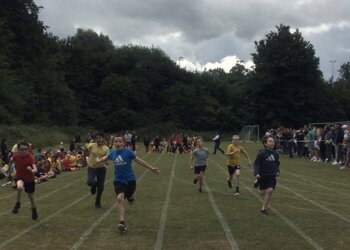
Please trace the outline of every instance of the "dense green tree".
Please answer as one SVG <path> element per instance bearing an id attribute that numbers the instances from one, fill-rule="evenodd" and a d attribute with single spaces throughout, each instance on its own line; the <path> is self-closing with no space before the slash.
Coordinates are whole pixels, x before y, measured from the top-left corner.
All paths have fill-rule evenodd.
<path id="1" fill-rule="evenodd" d="M 38 20 L 38 14 L 40 9 L 32 0 L 12 0 L 14 1 L 0 0 L 0 48 L 1 66 L 2 74 L 5 80 L 1 83 L 5 91 L 3 95 L 8 100 L 18 100 L 15 102 L 4 103 L 4 107 L 8 106 L 7 110 L 11 107 L 13 117 L 16 116 L 16 122 L 50 124 L 64 125 L 76 123 L 76 110 L 74 103 L 73 92 L 65 85 L 63 72 L 59 65 L 61 61 L 59 57 L 61 53 L 59 48 L 58 39 L 50 34 L 46 34 L 46 28 L 41 21 Z M 67 112 L 61 102 L 65 101 L 66 107 L 71 107 L 70 112 Z M 63 118 L 63 114 L 68 114 L 69 118 Z"/>
<path id="2" fill-rule="evenodd" d="M 297 30 L 292 33 L 289 26 L 281 25 L 277 27 L 277 32 L 272 31 L 266 35 L 265 39 L 255 43 L 257 52 L 252 54 L 255 65 L 255 73 L 251 81 L 252 85 L 247 94 L 254 103 L 251 107 L 254 114 L 256 123 L 269 126 L 278 126 L 282 125 L 286 126 L 297 127 L 309 122 L 331 119 L 330 115 L 337 115 L 337 108 L 339 104 L 334 100 L 332 93 L 328 91 L 322 80 L 322 75 L 319 69 L 319 60 L 315 55 L 315 51 L 313 46 L 303 38 L 301 33 Z M 335 110 L 328 110 L 330 106 Z"/>
<path id="3" fill-rule="evenodd" d="M 342 64 L 339 70 L 339 80 L 343 80 L 347 81 L 350 80 L 350 62 L 349 62 Z"/>
<path id="4" fill-rule="evenodd" d="M 72 89 L 75 95 L 79 111 L 79 123 L 87 125 L 94 123 L 97 113 L 103 104 L 103 97 L 98 94 L 98 90 L 106 76 L 106 66 L 114 50 L 114 46 L 108 37 L 103 35 L 99 35 L 91 30 L 86 30 L 78 29 L 76 35 L 65 39 L 64 55 L 65 61 L 64 67 L 65 73 L 65 79 L 70 89 Z"/>
<path id="5" fill-rule="evenodd" d="M 274 31 L 267 34 L 264 39 L 255 43 L 256 51 L 253 55 L 255 66 L 254 71 L 249 71 L 239 62 L 227 73 L 221 68 L 200 72 L 190 72 L 178 66 L 161 48 L 138 46 L 130 44 L 116 48 L 108 37 L 90 30 L 78 29 L 74 36 L 60 39 L 46 32 L 46 27 L 38 18 L 40 7 L 36 6 L 33 0 L 0 0 L 0 122 L 8 124 L 26 123 L 30 124 L 37 123 L 45 125 L 71 125 L 80 124 L 110 131 L 167 125 L 169 131 L 178 129 L 236 131 L 246 124 L 259 124 L 262 128 L 282 125 L 295 127 L 311 122 L 338 120 L 343 120 L 350 116 L 349 101 L 350 103 L 349 63 L 342 65 L 339 78 L 333 87 L 325 82 L 319 69 L 319 61 L 311 44 L 304 39 L 299 31 L 291 32 L 289 26 L 281 25 Z"/>
<path id="6" fill-rule="evenodd" d="M 348 120 L 350 116 L 350 66 L 350 62 L 349 62 L 342 64 L 339 71 L 339 77 L 337 81 L 333 84 L 334 88 L 331 90 L 335 92 L 335 98 L 341 103 L 341 107 L 340 110 L 344 111 L 344 114 L 342 119 L 337 118 L 339 119 L 337 120 Z"/>

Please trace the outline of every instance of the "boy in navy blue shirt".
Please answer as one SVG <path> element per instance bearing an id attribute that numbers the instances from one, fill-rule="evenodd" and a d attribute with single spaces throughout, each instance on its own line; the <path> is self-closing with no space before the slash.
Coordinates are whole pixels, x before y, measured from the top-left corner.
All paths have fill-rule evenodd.
<path id="1" fill-rule="evenodd" d="M 263 197 L 261 212 L 264 215 L 268 215 L 266 210 L 269 204 L 274 190 L 276 186 L 276 177 L 280 175 L 279 165 L 280 165 L 278 153 L 274 150 L 275 142 L 273 137 L 269 136 L 263 136 L 262 142 L 265 148 L 264 150 L 260 151 L 254 163 L 254 175 L 256 178 L 256 184 L 258 184 L 260 192 Z"/>

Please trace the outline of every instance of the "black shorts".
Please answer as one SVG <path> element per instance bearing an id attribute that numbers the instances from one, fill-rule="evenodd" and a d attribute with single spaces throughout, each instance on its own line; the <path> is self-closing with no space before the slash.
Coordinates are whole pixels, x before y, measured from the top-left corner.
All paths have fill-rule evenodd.
<path id="1" fill-rule="evenodd" d="M 126 199 L 130 197 L 135 193 L 136 189 L 136 182 L 135 180 L 131 180 L 133 181 L 121 182 L 115 181 L 114 184 L 115 193 L 118 195 L 118 194 L 123 193 L 125 194 L 125 197 Z"/>
<path id="2" fill-rule="evenodd" d="M 24 183 L 24 189 L 26 193 L 34 193 L 35 191 L 35 181 L 25 181 L 22 179 L 15 179 L 16 188 L 15 186 L 16 189 L 17 187 L 17 182 L 18 180 L 22 180 Z"/>
<path id="3" fill-rule="evenodd" d="M 200 174 L 200 172 L 205 172 L 207 166 L 206 165 L 203 165 L 199 166 L 195 166 L 194 169 L 194 173 L 196 174 Z"/>
<path id="4" fill-rule="evenodd" d="M 275 189 L 277 181 L 276 182 L 276 177 L 274 176 L 261 176 L 259 179 L 259 190 L 264 190 L 268 188 L 272 188 Z"/>
<path id="5" fill-rule="evenodd" d="M 234 174 L 236 170 L 240 170 L 240 165 L 234 165 L 236 166 L 229 165 L 227 166 L 228 170 L 230 176 Z"/>

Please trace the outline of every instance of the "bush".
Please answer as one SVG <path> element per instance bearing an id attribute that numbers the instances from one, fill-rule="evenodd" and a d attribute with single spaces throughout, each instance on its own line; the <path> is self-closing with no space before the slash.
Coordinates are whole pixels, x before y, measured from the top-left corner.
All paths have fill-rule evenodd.
<path id="1" fill-rule="evenodd" d="M 22 139 L 29 141 L 33 146 L 33 148 L 44 148 L 51 147 L 57 145 L 62 141 L 67 145 L 76 135 L 80 135 L 83 141 L 89 130 L 85 128 L 75 127 L 58 127 L 52 126 L 52 127 L 36 125 L 28 126 L 30 125 L 16 125 L 14 126 L 0 125 L 0 139 L 7 139 L 7 143 L 9 151 L 15 143 Z"/>

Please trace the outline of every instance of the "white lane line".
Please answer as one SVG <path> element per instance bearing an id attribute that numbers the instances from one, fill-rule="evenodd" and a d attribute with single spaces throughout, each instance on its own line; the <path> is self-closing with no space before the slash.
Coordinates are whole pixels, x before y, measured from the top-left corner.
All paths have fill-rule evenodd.
<path id="1" fill-rule="evenodd" d="M 316 206 L 329 213 L 350 224 L 350 219 L 345 217 L 340 214 L 339 214 L 315 201 L 311 200 L 299 193 L 298 193 L 291 189 L 281 184 L 279 184 L 279 187 L 281 187 L 292 193 L 298 197 Z"/>
<path id="2" fill-rule="evenodd" d="M 216 203 L 212 193 L 211 190 L 207 184 L 205 180 L 203 180 L 204 182 L 205 187 L 208 194 L 208 197 L 212 207 L 213 208 L 218 219 L 225 233 L 227 240 L 228 240 L 231 247 L 232 248 L 230 249 L 239 250 L 239 248 L 232 234 L 228 225 L 219 209 Z"/>
<path id="3" fill-rule="evenodd" d="M 290 175 L 296 176 L 301 179 L 308 182 L 309 183 L 316 187 L 322 188 L 322 189 L 340 194 L 344 196 L 350 197 L 350 195 L 349 193 L 337 190 L 338 189 L 330 188 L 328 187 L 311 180 L 305 177 L 300 176 L 290 173 L 287 172 Z M 304 183 L 303 183 L 304 185 L 306 184 Z M 285 172 L 287 171 L 283 171 Z M 285 181 L 284 179 L 283 181 Z"/>
<path id="4" fill-rule="evenodd" d="M 22 231 L 17 233 L 16 236 L 13 237 L 2 242 L 1 241 L 0 248 L 0 249 L 5 246 L 21 237 L 23 235 L 29 232 L 33 229 L 40 226 L 47 221 L 73 206 L 78 203 L 84 199 L 89 196 L 91 196 L 91 194 L 90 193 L 85 195 L 73 202 L 61 209 L 47 217 L 46 217 L 38 222 L 39 223 L 36 223 L 26 229 Z"/>
<path id="5" fill-rule="evenodd" d="M 0 249 L 5 246 L 19 238 L 23 235 L 29 232 L 33 229 L 41 225 L 52 218 L 58 215 L 62 212 L 68 209 L 81 201 L 87 197 L 91 196 L 90 191 L 89 193 L 85 195 L 61 209 L 47 217 L 46 217 L 35 224 L 22 231 L 17 233 L 17 235 L 5 241 L 1 242 L 0 247 Z M 107 184 L 113 180 L 111 179 L 104 184 Z"/>
<path id="6" fill-rule="evenodd" d="M 276 209 L 271 206 L 269 206 L 269 208 L 290 227 L 300 236 L 308 243 L 316 249 L 318 250 L 322 250 L 323 248 L 315 242 L 312 238 L 307 235 L 298 227 L 291 221 L 282 214 Z M 261 197 L 250 188 L 243 184 L 244 187 L 256 197 L 261 201 Z"/>
<path id="7" fill-rule="evenodd" d="M 99 226 L 108 215 L 117 207 L 117 203 L 115 201 L 114 205 L 113 205 L 100 217 L 82 234 L 77 242 L 69 249 L 74 250 L 75 250 L 79 248 L 89 236 L 97 226 Z M 145 170 L 141 176 L 137 179 L 137 182 L 140 182 L 147 173 L 149 171 Z M 154 160 L 153 164 L 156 164 L 159 160 L 161 156 L 160 154 L 155 161 Z"/>
<path id="8" fill-rule="evenodd" d="M 162 249 L 162 245 L 164 238 L 164 234 L 166 221 L 167 213 L 170 201 L 170 199 L 173 183 L 174 178 L 175 174 L 175 169 L 177 158 L 177 154 L 175 154 L 174 162 L 173 162 L 171 174 L 169 181 L 166 197 L 163 207 L 162 211 L 161 216 L 158 234 L 157 236 L 157 240 L 154 249 L 156 250 L 160 250 Z"/>
<path id="9" fill-rule="evenodd" d="M 337 185 L 343 186 L 350 187 L 350 184 L 346 183 L 337 182 L 326 180 L 321 178 L 311 177 L 310 176 L 306 177 L 302 175 L 294 173 L 292 173 L 288 171 L 284 170 L 283 173 L 286 173 L 300 178 L 304 178 L 309 180 L 313 180 L 319 182 L 323 182 L 328 184 Z M 348 171 L 343 172 L 345 173 Z"/>
<path id="10" fill-rule="evenodd" d="M 116 208 L 117 204 L 118 203 L 114 203 L 114 205 L 113 205 L 101 216 L 81 235 L 79 239 L 70 249 L 73 250 L 78 249 L 85 240 L 89 238 L 88 237 L 92 232 L 107 216 Z"/>
<path id="11" fill-rule="evenodd" d="M 290 188 L 289 188 L 282 184 L 277 185 L 282 188 L 283 188 L 291 193 L 292 193 L 298 197 L 318 207 L 332 215 L 336 216 L 337 217 L 345 222 L 349 223 L 350 225 L 350 219 L 345 217 L 342 215 L 330 209 L 325 206 L 324 206 L 318 202 L 310 199 L 299 193 L 295 191 Z M 250 170 L 251 172 L 252 170 L 248 168 L 245 165 L 245 168 Z"/>
<path id="12" fill-rule="evenodd" d="M 323 248 L 320 246 L 310 237 L 298 227 L 291 221 L 283 215 L 276 209 L 271 206 L 270 205 L 270 209 L 274 211 L 279 218 L 283 221 L 291 228 L 308 243 L 316 249 L 318 250 L 322 250 Z M 245 185 L 241 182 L 243 186 L 251 192 L 254 196 L 258 198 L 259 201 L 261 201 L 261 197 L 257 194 L 250 188 Z M 222 171 L 226 174 L 227 174 L 227 171 L 219 164 L 213 161 L 215 164 L 215 165 L 219 166 Z M 252 170 L 245 166 L 244 167 L 252 172 Z"/>
<path id="13" fill-rule="evenodd" d="M 38 198 L 35 199 L 36 202 L 41 200 L 52 195 L 53 194 L 66 188 L 70 186 L 83 180 L 84 179 L 86 179 L 86 177 L 79 179 L 71 183 L 66 184 L 66 185 L 59 188 Z M 11 212 L 10 210 L 2 213 L 0 213 L 0 216 L 2 216 L 10 213 Z M 26 202 L 22 207 L 22 208 L 27 206 L 31 203 L 30 202 Z"/>

